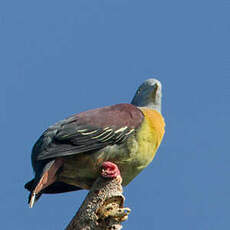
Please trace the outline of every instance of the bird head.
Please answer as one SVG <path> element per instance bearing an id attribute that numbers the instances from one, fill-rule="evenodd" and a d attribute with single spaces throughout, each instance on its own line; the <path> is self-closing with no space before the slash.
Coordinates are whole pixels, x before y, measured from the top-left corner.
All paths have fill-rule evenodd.
<path id="1" fill-rule="evenodd" d="M 136 93 L 131 103 L 132 104 L 139 107 L 145 107 L 157 110 L 159 112 L 161 112 L 161 100 L 162 94 L 161 85 L 160 81 L 159 81 L 155 79 L 148 79 L 142 84 L 141 84 Z"/>

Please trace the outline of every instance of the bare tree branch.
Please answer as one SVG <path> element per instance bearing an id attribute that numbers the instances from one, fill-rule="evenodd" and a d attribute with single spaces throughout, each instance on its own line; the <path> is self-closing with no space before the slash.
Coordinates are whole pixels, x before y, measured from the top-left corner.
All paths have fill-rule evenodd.
<path id="1" fill-rule="evenodd" d="M 124 208 L 124 197 L 122 194 L 123 190 L 121 185 L 122 179 L 120 175 L 115 178 L 111 179 L 100 176 L 95 182 L 87 196 L 82 205 L 66 228 L 65 230 L 113 230 L 117 230 L 122 229 L 121 222 L 127 219 L 130 212 L 130 208 Z"/>

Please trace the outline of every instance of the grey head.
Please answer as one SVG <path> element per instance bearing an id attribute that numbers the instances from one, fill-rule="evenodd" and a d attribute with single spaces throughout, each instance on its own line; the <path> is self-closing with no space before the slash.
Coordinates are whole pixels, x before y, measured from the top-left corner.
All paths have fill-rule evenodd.
<path id="1" fill-rule="evenodd" d="M 161 113 L 161 105 L 162 89 L 160 81 L 156 79 L 147 79 L 149 80 L 144 81 L 144 83 L 140 85 L 131 103 L 132 104 L 139 107 L 146 107 L 152 109 L 154 109 Z"/>

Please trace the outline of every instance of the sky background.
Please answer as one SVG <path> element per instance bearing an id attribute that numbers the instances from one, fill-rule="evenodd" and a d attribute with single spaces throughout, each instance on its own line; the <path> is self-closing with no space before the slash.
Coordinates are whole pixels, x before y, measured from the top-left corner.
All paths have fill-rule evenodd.
<path id="1" fill-rule="evenodd" d="M 153 162 L 131 183 L 125 189 L 126 205 L 132 209 L 128 220 L 124 225 L 124 229 L 183 230 L 230 230 L 230 153 L 229 149 L 230 107 L 230 0 L 224 0 L 173 0 L 70 0 L 66 1 L 54 0 L 0 0 L 0 103 L 1 175 L 0 204 L 1 228 L 5 230 L 17 229 L 30 230 L 46 229 L 51 230 L 64 229 L 84 199 L 86 191 L 54 195 L 44 195 L 32 209 L 28 209 L 27 200 L 28 192 L 23 188 L 24 184 L 33 177 L 30 161 L 30 152 L 35 141 L 48 126 L 72 114 L 98 107 L 124 102 L 130 102 L 137 88 L 145 79 L 153 77 L 160 79 L 163 86 L 163 113 L 167 125 L 164 140 Z"/>

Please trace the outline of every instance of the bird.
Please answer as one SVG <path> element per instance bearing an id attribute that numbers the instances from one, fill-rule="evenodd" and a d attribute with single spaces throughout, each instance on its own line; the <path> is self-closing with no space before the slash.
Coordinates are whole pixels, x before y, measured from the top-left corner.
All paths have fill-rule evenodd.
<path id="1" fill-rule="evenodd" d="M 139 86 L 131 103 L 122 103 L 89 110 L 78 113 L 54 124 L 44 131 L 32 148 L 31 159 L 33 170 L 35 175 L 33 179 L 25 184 L 25 187 L 30 193 L 28 201 L 30 208 L 40 198 L 42 194 L 50 194 L 61 193 L 85 189 L 89 190 L 99 175 L 101 166 L 107 162 L 107 167 L 114 163 L 118 168 L 122 178 L 122 185 L 126 186 L 145 168 L 151 163 L 159 147 L 165 132 L 165 124 L 164 119 L 161 113 L 162 89 L 161 81 L 152 78 L 146 80 Z"/>

